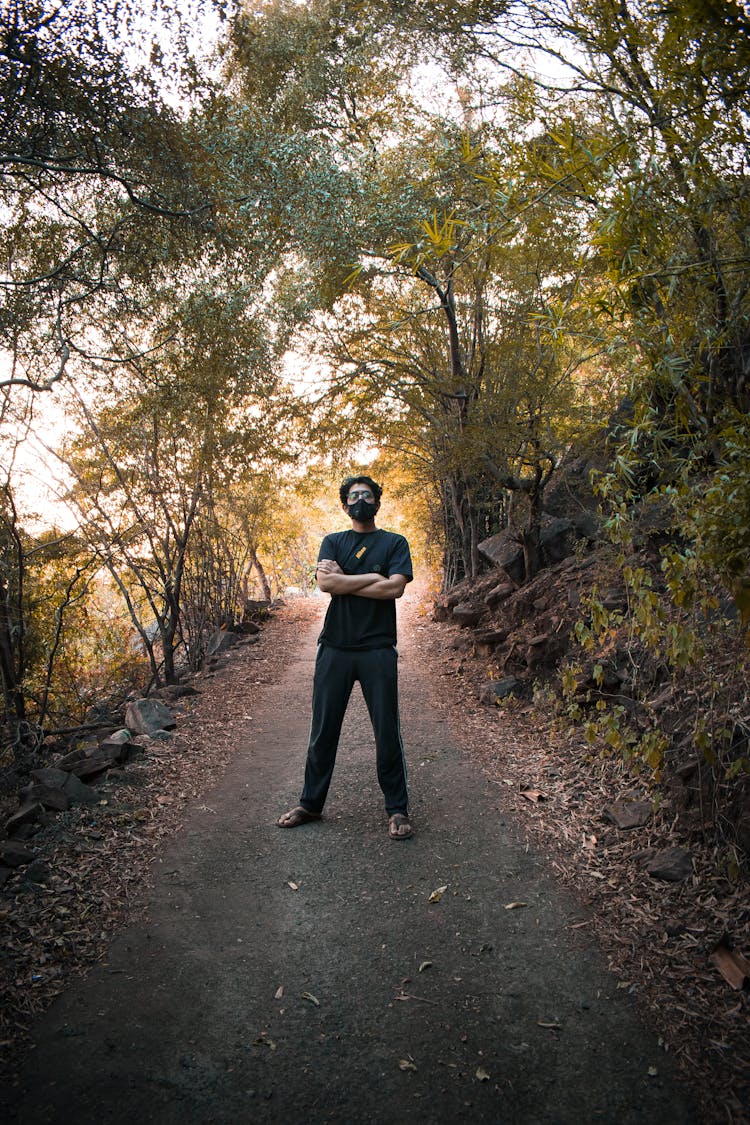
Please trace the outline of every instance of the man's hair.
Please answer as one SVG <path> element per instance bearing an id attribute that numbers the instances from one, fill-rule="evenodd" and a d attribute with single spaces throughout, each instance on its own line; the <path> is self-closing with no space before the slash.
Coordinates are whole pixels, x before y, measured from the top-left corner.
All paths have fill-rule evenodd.
<path id="1" fill-rule="evenodd" d="M 370 488 L 377 504 L 379 504 L 382 494 L 382 488 L 371 477 L 364 475 L 358 475 L 347 478 L 341 485 L 339 492 L 342 505 L 346 505 L 348 494 L 354 484 L 365 484 Z"/>

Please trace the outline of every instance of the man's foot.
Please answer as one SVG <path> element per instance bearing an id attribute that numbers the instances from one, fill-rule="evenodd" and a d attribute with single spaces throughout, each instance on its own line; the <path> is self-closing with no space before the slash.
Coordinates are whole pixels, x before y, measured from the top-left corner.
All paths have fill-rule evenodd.
<path id="1" fill-rule="evenodd" d="M 389 816 L 389 837 L 393 840 L 405 840 L 413 835 L 412 827 L 407 816 L 403 814 L 397 813 Z"/>
<path id="2" fill-rule="evenodd" d="M 315 820 L 320 819 L 320 814 L 311 812 L 299 805 L 285 813 L 277 820 L 277 826 L 284 828 L 293 828 L 298 826 Z"/>

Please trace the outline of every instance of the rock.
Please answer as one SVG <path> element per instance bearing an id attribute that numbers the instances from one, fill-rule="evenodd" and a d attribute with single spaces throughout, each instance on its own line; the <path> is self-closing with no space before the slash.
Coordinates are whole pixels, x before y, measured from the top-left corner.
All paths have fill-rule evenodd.
<path id="1" fill-rule="evenodd" d="M 550 660 L 552 654 L 550 648 L 551 635 L 547 633 L 537 635 L 528 640 L 525 656 L 526 664 L 530 671 L 534 671 L 536 669 L 547 660 Z"/>
<path id="2" fill-rule="evenodd" d="M 64 790 L 72 806 L 81 805 L 92 805 L 98 803 L 99 799 L 99 795 L 94 789 L 87 785 L 75 775 L 70 773 L 64 786 Z"/>
<path id="3" fill-rule="evenodd" d="M 479 695 L 480 702 L 493 704 L 500 700 L 506 698 L 517 693 L 518 689 L 522 686 L 520 681 L 514 677 L 508 677 L 498 681 L 491 681 L 483 686 L 480 690 Z"/>
<path id="4" fill-rule="evenodd" d="M 100 744 L 115 745 L 122 745 L 131 741 L 132 737 L 131 731 L 125 728 L 121 728 L 110 733 L 105 736 Z"/>
<path id="5" fill-rule="evenodd" d="M 474 639 L 474 650 L 476 655 L 485 657 L 491 655 L 499 645 L 505 641 L 508 635 L 508 630 L 489 630 L 476 635 Z"/>
<path id="6" fill-rule="evenodd" d="M 171 733 L 165 730 L 157 730 L 152 732 L 151 737 L 153 740 L 160 741 L 170 741 L 173 737 Z"/>
<path id="7" fill-rule="evenodd" d="M 119 743 L 109 746 L 104 742 L 96 751 L 89 755 L 81 761 L 74 764 L 70 772 L 80 779 L 96 776 L 120 762 L 123 752 L 123 746 Z"/>
<path id="8" fill-rule="evenodd" d="M 7 840 L 0 840 L 0 861 L 6 866 L 12 868 L 23 866 L 32 862 L 36 857 L 36 853 L 15 840 L 5 839 Z"/>
<path id="9" fill-rule="evenodd" d="M 0 864 L 0 887 L 4 886 L 13 873 L 12 869 L 1 863 Z"/>
<path id="10" fill-rule="evenodd" d="M 564 517 L 554 517 L 544 524 L 540 533 L 540 540 L 543 558 L 548 565 L 553 565 L 570 556 L 573 552 L 577 541 L 580 537 L 575 524 L 572 520 Z"/>
<path id="11" fill-rule="evenodd" d="M 480 542 L 477 547 L 479 553 L 483 560 L 494 566 L 504 570 L 513 583 L 521 583 L 525 575 L 525 567 L 523 553 L 516 538 L 516 533 L 506 529 Z"/>
<path id="12" fill-rule="evenodd" d="M 463 603 L 453 607 L 452 618 L 462 627 L 467 628 L 475 626 L 481 618 L 483 611 L 468 603 Z"/>
<path id="13" fill-rule="evenodd" d="M 163 697 L 174 700 L 199 694 L 198 690 L 190 685 L 180 684 L 169 684 L 153 694 Z"/>
<path id="14" fill-rule="evenodd" d="M 25 869 L 23 875 L 26 882 L 34 884 L 43 884 L 47 882 L 51 874 L 48 864 L 40 858 L 35 858 Z"/>
<path id="15" fill-rule="evenodd" d="M 226 651 L 237 643 L 240 638 L 239 634 L 230 630 L 224 629 L 219 629 L 210 638 L 206 647 L 206 658 L 214 657 Z"/>
<path id="16" fill-rule="evenodd" d="M 601 597 L 603 607 L 609 611 L 617 611 L 624 612 L 627 610 L 628 600 L 626 591 L 621 588 L 611 588 L 604 591 Z"/>
<path id="17" fill-rule="evenodd" d="M 29 776 L 34 780 L 43 784 L 57 787 L 63 789 L 70 776 L 70 773 L 60 768 L 47 767 L 32 769 Z"/>
<path id="18" fill-rule="evenodd" d="M 593 541 L 599 539 L 602 535 L 601 521 L 595 511 L 588 511 L 586 512 L 576 513 L 572 518 L 579 538 L 588 541 Z"/>
<path id="19" fill-rule="evenodd" d="M 21 808 L 6 821 L 5 830 L 9 836 L 13 836 L 26 826 L 32 824 L 41 819 L 44 815 L 44 809 L 40 802 L 30 801 L 21 806 Z"/>
<path id="20" fill-rule="evenodd" d="M 672 882 L 681 882 L 693 873 L 693 862 L 691 853 L 684 849 L 677 847 L 671 847 L 656 854 L 647 865 L 647 871 L 652 877 Z"/>
<path id="21" fill-rule="evenodd" d="M 622 800 L 612 802 L 604 806 L 602 815 L 621 829 L 628 829 L 645 826 L 653 814 L 653 803 L 649 801 Z"/>
<path id="22" fill-rule="evenodd" d="M 84 760 L 87 756 L 87 750 L 83 748 L 79 748 L 64 755 L 55 761 L 55 767 L 60 770 L 70 771 L 73 765 Z"/>
<path id="23" fill-rule="evenodd" d="M 152 734 L 155 730 L 174 729 L 177 725 L 173 715 L 169 708 L 159 701 L 154 699 L 138 699 L 127 704 L 126 711 L 126 723 L 129 730 L 143 734 Z"/>
<path id="24" fill-rule="evenodd" d="M 36 781 L 18 791 L 21 803 L 37 801 L 42 804 L 45 809 L 57 811 L 66 811 L 69 806 L 69 799 L 61 786 L 48 784 Z"/>
<path id="25" fill-rule="evenodd" d="M 514 593 L 517 588 L 512 584 L 507 582 L 503 582 L 489 591 L 485 597 L 485 603 L 490 610 L 494 609 Z"/>
<path id="26" fill-rule="evenodd" d="M 259 634 L 262 628 L 254 620 L 244 620 L 240 625 L 236 627 L 237 632 L 246 637 Z"/>
<path id="27" fill-rule="evenodd" d="M 97 754 L 102 755 L 111 756 L 114 761 L 121 762 L 124 760 L 131 740 L 124 741 L 114 741 L 108 738 L 100 743 L 96 751 L 88 756 L 89 760 Z"/>
<path id="28" fill-rule="evenodd" d="M 243 626 L 250 618 L 263 619 L 269 615 L 271 607 L 271 601 L 267 599 L 247 599 L 244 604 L 243 609 L 243 619 L 242 617 Z"/>
<path id="29" fill-rule="evenodd" d="M 53 787 L 63 792 L 70 805 L 93 804 L 99 800 L 99 796 L 95 790 L 81 782 L 77 776 L 71 772 L 58 768 L 46 767 L 32 770 L 30 776 L 36 781 L 48 787 Z M 86 755 L 76 761 L 86 761 Z"/>

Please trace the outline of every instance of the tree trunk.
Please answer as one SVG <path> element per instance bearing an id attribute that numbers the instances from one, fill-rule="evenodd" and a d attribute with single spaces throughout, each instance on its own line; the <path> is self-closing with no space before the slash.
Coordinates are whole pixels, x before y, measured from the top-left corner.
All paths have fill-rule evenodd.
<path id="1" fill-rule="evenodd" d="M 251 546 L 248 553 L 249 563 L 249 569 L 254 568 L 261 588 L 261 595 L 263 600 L 272 601 L 271 587 L 262 564 L 259 559 L 255 547 Z M 247 597 L 247 588 L 245 592 Z"/>

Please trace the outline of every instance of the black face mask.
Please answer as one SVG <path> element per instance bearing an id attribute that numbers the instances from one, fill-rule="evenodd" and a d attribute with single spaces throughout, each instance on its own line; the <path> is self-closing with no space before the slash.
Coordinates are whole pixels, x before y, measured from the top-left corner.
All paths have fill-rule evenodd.
<path id="1" fill-rule="evenodd" d="M 374 503 L 370 503 L 362 499 L 358 499 L 354 504 L 347 504 L 347 510 L 350 517 L 357 522 L 367 523 L 374 519 L 378 509 L 378 505 Z"/>

